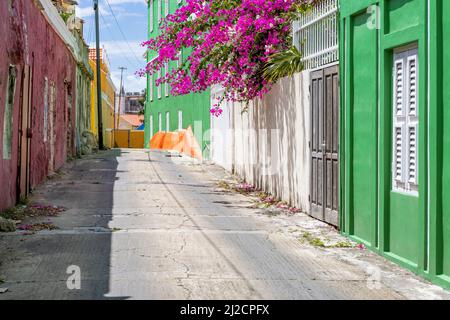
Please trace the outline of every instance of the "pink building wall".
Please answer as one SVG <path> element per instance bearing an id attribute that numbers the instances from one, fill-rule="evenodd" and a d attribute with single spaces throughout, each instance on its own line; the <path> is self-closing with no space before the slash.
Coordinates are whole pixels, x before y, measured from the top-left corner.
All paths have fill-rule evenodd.
<path id="1" fill-rule="evenodd" d="M 23 74 L 25 65 L 30 65 L 32 69 L 31 119 L 30 128 L 32 134 L 30 142 L 29 181 L 31 189 L 44 181 L 53 166 L 55 171 L 64 164 L 68 155 L 75 155 L 75 135 L 76 105 L 75 100 L 76 96 L 75 87 L 76 63 L 71 53 L 62 40 L 47 21 L 33 0 L 20 0 L 8 1 L 0 0 L 0 157 L 0 210 L 14 205 L 17 199 L 18 159 L 20 111 L 22 106 Z M 9 68 L 10 65 L 16 65 L 16 86 L 13 109 L 12 146 L 11 159 L 3 159 L 3 131 Z M 55 90 L 55 98 L 53 118 L 53 132 L 50 132 L 50 107 L 44 108 L 44 96 L 50 101 L 50 86 L 54 83 Z M 50 137 L 53 133 L 54 158 L 51 162 L 51 152 Z M 47 121 L 44 125 L 44 115 L 48 116 Z"/>

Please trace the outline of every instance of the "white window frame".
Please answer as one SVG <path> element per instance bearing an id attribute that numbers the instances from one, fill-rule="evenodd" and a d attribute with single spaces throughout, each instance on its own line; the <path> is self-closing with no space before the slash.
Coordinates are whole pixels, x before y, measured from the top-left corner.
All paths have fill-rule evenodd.
<path id="1" fill-rule="evenodd" d="M 180 50 L 177 54 L 177 68 L 180 68 L 182 65 L 182 49 L 180 49 Z"/>
<path id="2" fill-rule="evenodd" d="M 157 10 L 158 23 L 159 25 L 162 21 L 162 0 L 156 0 L 158 1 L 157 5 L 158 3 Z"/>
<path id="3" fill-rule="evenodd" d="M 153 32 L 154 30 L 154 0 L 149 0 L 150 6 L 150 20 L 149 22 L 150 26 L 150 32 Z"/>
<path id="4" fill-rule="evenodd" d="M 158 114 L 158 132 L 162 132 L 162 115 L 160 111 Z"/>
<path id="5" fill-rule="evenodd" d="M 165 130 L 166 132 L 170 132 L 170 113 L 168 110 L 165 115 L 166 119 L 165 119 L 166 121 L 165 126 Z"/>
<path id="6" fill-rule="evenodd" d="M 168 97 L 169 95 L 169 86 L 168 82 L 165 82 L 164 84 L 165 96 Z M 169 74 L 169 64 L 167 61 L 165 64 L 165 76 L 167 77 Z"/>
<path id="7" fill-rule="evenodd" d="M 165 17 L 167 17 L 169 15 L 170 11 L 170 2 L 169 0 L 165 0 L 164 7 L 165 12 L 163 13 L 165 13 Z"/>
<path id="8" fill-rule="evenodd" d="M 162 87 L 161 89 L 162 84 L 160 83 L 157 87 L 157 98 L 160 99 L 162 98 Z M 161 70 L 158 70 L 158 79 L 162 79 L 160 78 L 162 77 Z"/>
<path id="9" fill-rule="evenodd" d="M 182 110 L 179 110 L 178 113 L 178 129 L 179 131 L 183 130 L 183 114 Z"/>
<path id="10" fill-rule="evenodd" d="M 153 136 L 153 115 L 150 115 L 149 120 L 149 126 L 150 140 Z"/>
<path id="11" fill-rule="evenodd" d="M 392 182 L 393 190 L 418 196 L 418 98 L 419 80 L 419 63 L 417 46 L 401 49 L 395 50 L 393 61 L 393 106 L 392 113 L 393 117 L 392 154 Z M 412 65 L 414 65 L 415 70 L 412 70 Z"/>
<path id="12" fill-rule="evenodd" d="M 149 77 L 149 100 L 152 102 L 154 99 L 154 91 L 153 93 L 154 89 L 153 85 L 154 79 L 153 74 L 150 74 Z"/>

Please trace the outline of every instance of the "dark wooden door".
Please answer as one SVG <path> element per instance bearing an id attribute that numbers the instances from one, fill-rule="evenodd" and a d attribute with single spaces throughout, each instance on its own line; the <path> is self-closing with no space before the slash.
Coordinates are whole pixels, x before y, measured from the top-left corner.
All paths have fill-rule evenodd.
<path id="1" fill-rule="evenodd" d="M 338 226 L 339 221 L 338 217 L 339 177 L 338 149 L 339 145 L 339 66 L 334 66 L 319 70 L 311 73 L 311 166 L 311 179 L 310 212 L 312 216 L 333 225 Z"/>

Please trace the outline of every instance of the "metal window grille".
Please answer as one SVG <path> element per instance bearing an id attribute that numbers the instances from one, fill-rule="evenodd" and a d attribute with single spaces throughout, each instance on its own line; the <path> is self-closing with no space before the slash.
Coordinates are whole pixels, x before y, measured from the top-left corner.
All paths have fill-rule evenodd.
<path id="1" fill-rule="evenodd" d="M 338 0 L 322 0 L 308 12 L 300 16 L 298 20 L 293 23 L 293 38 L 294 44 L 303 54 L 303 61 L 305 69 L 314 69 L 331 63 L 339 60 L 338 33 Z"/>

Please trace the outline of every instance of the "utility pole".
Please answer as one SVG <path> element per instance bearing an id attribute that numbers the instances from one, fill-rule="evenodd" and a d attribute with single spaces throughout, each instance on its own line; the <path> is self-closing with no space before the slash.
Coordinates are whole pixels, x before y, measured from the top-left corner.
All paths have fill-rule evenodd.
<path id="1" fill-rule="evenodd" d="M 97 109 L 98 115 L 98 131 L 99 149 L 102 150 L 104 149 L 103 138 L 102 109 L 102 104 L 101 81 L 101 71 L 100 48 L 100 44 L 99 33 L 100 35 L 99 26 L 99 9 L 98 0 L 93 0 L 94 2 L 95 17 L 96 37 L 96 63 L 97 85 L 97 105 L 98 111 Z"/>
<path id="2" fill-rule="evenodd" d="M 122 90 L 123 72 L 128 68 L 123 67 L 119 67 L 119 68 L 121 71 L 120 85 L 119 92 L 118 110 L 117 123 L 117 129 L 119 129 L 120 121 L 121 102 Z"/>

